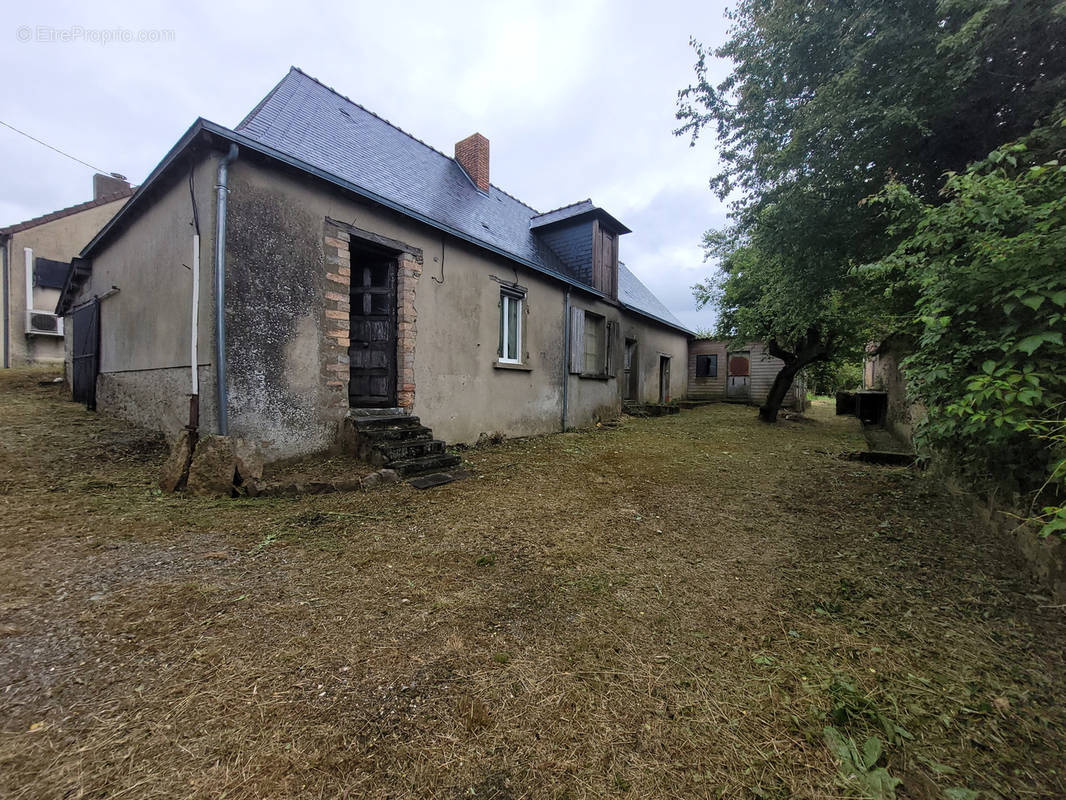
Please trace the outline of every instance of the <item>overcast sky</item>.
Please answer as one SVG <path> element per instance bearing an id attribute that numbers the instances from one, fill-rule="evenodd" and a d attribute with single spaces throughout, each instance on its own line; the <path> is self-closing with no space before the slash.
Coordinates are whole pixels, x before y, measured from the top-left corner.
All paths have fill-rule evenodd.
<path id="1" fill-rule="evenodd" d="M 688 327 L 709 328 L 713 321 L 710 311 L 697 311 L 689 287 L 709 273 L 699 244 L 704 230 L 723 224 L 726 210 L 707 187 L 715 162 L 713 140 L 704 139 L 691 149 L 686 138 L 672 136 L 677 90 L 692 82 L 694 58 L 689 36 L 715 45 L 725 38 L 724 2 L 604 1 L 451 3 L 399 1 L 312 4 L 223 1 L 181 3 L 21 3 L 22 8 L 8 6 L 0 36 L 0 67 L 6 76 L 0 119 L 100 168 L 141 182 L 198 115 L 232 128 L 294 65 L 449 155 L 455 142 L 477 130 L 491 140 L 491 182 L 543 212 L 588 197 L 634 230 L 621 240 L 620 257 Z M 90 199 L 92 171 L 0 126 L 0 226 Z M 142 36 L 160 41 L 104 41 Z M 721 76 L 727 65 L 712 67 Z"/>

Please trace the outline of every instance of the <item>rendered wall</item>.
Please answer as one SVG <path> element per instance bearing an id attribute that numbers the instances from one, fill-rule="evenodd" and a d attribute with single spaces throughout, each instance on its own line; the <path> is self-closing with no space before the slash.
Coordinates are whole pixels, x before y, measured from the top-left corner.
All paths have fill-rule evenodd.
<path id="1" fill-rule="evenodd" d="M 117 287 L 118 292 L 100 301 L 101 360 L 97 403 L 98 410 L 174 435 L 188 420 L 189 394 L 191 390 L 191 329 L 193 245 L 192 208 L 187 174 L 181 174 L 165 185 L 155 187 L 153 201 L 93 257 L 92 273 L 74 300 L 74 306 Z M 201 376 L 200 399 L 201 431 L 214 432 L 217 428 L 213 377 L 213 240 L 217 157 L 213 155 L 200 160 L 195 167 L 193 184 L 200 224 L 200 276 L 197 374 Z"/>
<path id="2" fill-rule="evenodd" d="M 43 362 L 62 362 L 64 354 L 64 345 L 62 337 L 27 335 L 25 328 L 26 291 L 25 248 L 32 248 L 34 259 L 40 257 L 69 263 L 93 237 L 125 203 L 125 199 L 120 199 L 11 234 L 8 241 L 9 311 L 7 322 L 10 361 L 12 365 Z M 58 290 L 37 287 L 34 291 L 34 309 L 53 312 L 59 297 Z"/>
<path id="3" fill-rule="evenodd" d="M 864 366 L 864 388 L 887 392 L 886 416 L 884 427 L 897 438 L 909 445 L 912 441 L 914 424 L 925 415 L 923 406 L 911 402 L 907 397 L 907 387 L 906 376 L 899 363 L 909 353 L 905 344 L 894 339 L 882 343 L 875 354 L 869 356 Z"/>
<path id="4" fill-rule="evenodd" d="M 230 166 L 225 312 L 230 434 L 264 442 L 268 458 L 284 458 L 322 450 L 334 445 L 346 409 L 347 295 L 350 270 L 342 266 L 345 248 L 358 246 L 337 235 L 339 229 L 368 232 L 402 244 L 401 269 L 411 273 L 400 324 L 413 333 L 413 348 L 401 355 L 400 368 L 409 367 L 413 391 L 401 386 L 401 401 L 441 438 L 453 443 L 476 441 L 482 434 L 533 435 L 561 430 L 564 380 L 568 387 L 568 427 L 614 417 L 620 412 L 623 338 L 640 338 L 644 393 L 650 401 L 658 398 L 658 352 L 672 354 L 671 396 L 685 395 L 685 337 L 575 288 L 570 301 L 618 324 L 613 356 L 618 377 L 599 379 L 569 375 L 564 350 L 566 292 L 559 283 L 321 182 L 244 155 Z M 187 185 L 183 180 L 161 190 L 154 202 L 94 258 L 92 278 L 79 297 L 84 300 L 115 285 L 121 290 L 101 304 L 102 372 L 98 386 L 98 408 L 173 434 L 184 424 L 187 412 L 190 286 L 190 204 Z M 215 430 L 213 375 L 213 233 L 216 156 L 197 165 L 194 182 L 201 220 L 200 371 L 202 378 L 201 429 Z M 517 285 L 525 290 L 521 365 L 500 364 L 497 357 L 501 287 Z"/>
<path id="5" fill-rule="evenodd" d="M 321 397 L 326 378 L 320 373 L 322 347 L 329 346 L 328 330 L 311 318 L 310 308 L 324 301 L 327 254 L 320 243 L 319 267 L 301 278 L 256 250 L 252 241 L 298 240 L 299 263 L 311 263 L 312 238 L 324 242 L 322 223 L 328 218 L 396 241 L 421 254 L 421 272 L 415 293 L 414 395 L 410 409 L 441 438 L 451 442 L 474 442 L 483 434 L 530 435 L 558 431 L 562 424 L 562 388 L 564 377 L 565 290 L 554 281 L 391 212 L 368 204 L 316 182 L 248 161 L 237 161 L 231 169 L 231 208 L 236 216 L 245 203 L 262 209 L 254 238 L 230 248 L 231 279 L 259 274 L 290 291 L 294 299 L 284 306 L 295 325 L 267 309 L 256 319 L 256 288 L 251 292 L 230 291 L 227 306 L 231 374 L 274 376 L 234 387 L 231 400 L 232 432 L 249 436 L 256 432 L 275 443 L 272 453 L 278 456 L 322 448 L 338 423 L 337 414 Z M 592 379 L 566 374 L 569 388 L 567 425 L 578 426 L 618 415 L 621 395 L 619 379 Z M 526 289 L 523 317 L 522 364 L 519 368 L 498 364 L 500 286 L 516 283 Z M 292 402 L 302 415 L 299 438 L 286 433 L 294 422 L 281 403 L 261 400 L 279 389 L 290 394 L 303 393 Z M 572 302 L 619 323 L 621 308 L 572 290 Z M 621 364 L 621 337 L 616 338 L 615 363 Z M 267 294 L 272 303 L 285 304 L 284 297 Z M 265 336 L 271 347 L 261 347 L 255 340 Z"/>
<path id="6" fill-rule="evenodd" d="M 644 403 L 658 403 L 660 398 L 660 356 L 670 357 L 670 371 L 669 400 L 679 400 L 688 396 L 689 379 L 688 364 L 688 336 L 667 327 L 654 323 L 630 312 L 624 312 L 622 325 L 623 331 L 622 339 L 634 339 L 637 343 L 635 362 L 633 368 L 638 369 L 638 394 L 634 401 Z M 624 351 L 618 355 L 618 380 L 624 382 Z"/>

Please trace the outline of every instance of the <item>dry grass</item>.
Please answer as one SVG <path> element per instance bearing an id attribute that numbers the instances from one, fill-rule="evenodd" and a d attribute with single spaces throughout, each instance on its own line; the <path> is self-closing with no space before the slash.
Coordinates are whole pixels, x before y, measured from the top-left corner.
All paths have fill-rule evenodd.
<path id="1" fill-rule="evenodd" d="M 858 429 L 818 407 L 812 421 L 762 427 L 749 408 L 714 406 L 621 427 L 520 441 L 467 452 L 472 479 L 421 493 L 404 484 L 372 492 L 289 499 L 207 500 L 159 495 L 151 486 L 163 451 L 156 439 L 68 404 L 58 388 L 38 386 L 35 372 L 0 374 L 0 795 L 11 798 L 300 797 L 438 798 L 627 797 L 825 798 L 858 796 L 823 743 L 822 728 L 831 723 L 858 741 L 879 730 L 900 797 L 940 798 L 945 787 L 970 787 L 985 797 L 1064 797 L 1064 618 L 1026 583 L 1011 550 L 982 529 L 968 504 L 910 472 L 848 463 L 834 454 L 862 447 Z"/>

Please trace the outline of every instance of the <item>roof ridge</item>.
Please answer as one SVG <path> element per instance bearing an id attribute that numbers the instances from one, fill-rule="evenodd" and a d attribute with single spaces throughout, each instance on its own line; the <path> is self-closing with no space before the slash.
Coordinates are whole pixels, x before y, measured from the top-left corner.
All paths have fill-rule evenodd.
<path id="1" fill-rule="evenodd" d="M 134 186 L 103 195 L 99 197 L 28 219 L 5 227 L 0 229 L 0 235 L 7 235 L 20 232 L 36 226 L 67 217 L 79 212 L 110 203 L 120 199 L 127 198 L 134 193 Z"/>
<path id="2" fill-rule="evenodd" d="M 587 202 L 595 208 L 595 204 L 591 202 L 591 198 L 587 198 L 582 200 L 567 204 L 560 207 L 536 214 L 536 217 L 544 216 L 553 213 L 580 205 Z"/>
<path id="3" fill-rule="evenodd" d="M 448 155 L 363 105 L 357 102 L 315 77 L 296 66 L 291 66 L 289 71 L 298 73 L 304 77 L 378 120 L 444 158 L 463 168 L 453 156 Z M 533 211 L 534 215 L 538 215 L 536 209 L 498 186 L 490 182 L 490 186 L 521 205 Z M 275 92 L 284 78 L 252 112 L 258 111 Z"/>

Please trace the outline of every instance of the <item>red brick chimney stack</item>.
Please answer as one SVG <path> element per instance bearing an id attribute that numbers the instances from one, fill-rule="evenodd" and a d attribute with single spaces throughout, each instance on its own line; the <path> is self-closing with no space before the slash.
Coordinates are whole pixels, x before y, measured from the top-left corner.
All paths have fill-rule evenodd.
<path id="1" fill-rule="evenodd" d="M 455 159 L 479 189 L 487 194 L 490 188 L 489 167 L 489 140 L 479 133 L 474 134 L 455 144 Z"/>

